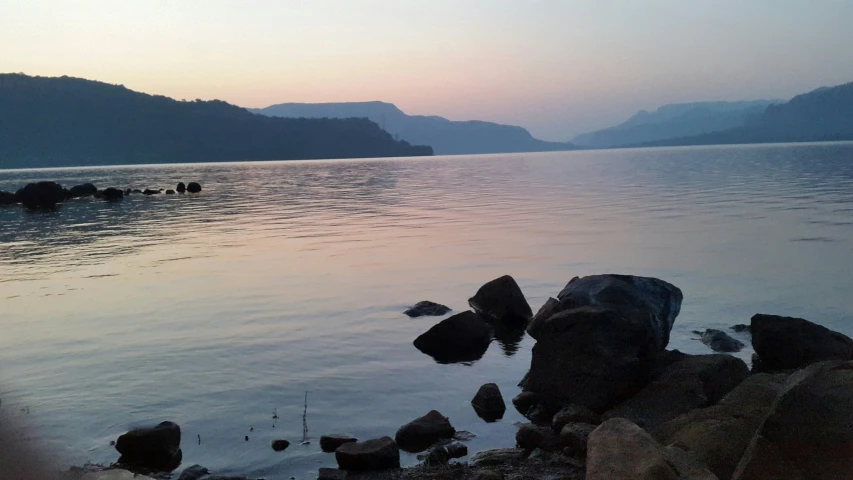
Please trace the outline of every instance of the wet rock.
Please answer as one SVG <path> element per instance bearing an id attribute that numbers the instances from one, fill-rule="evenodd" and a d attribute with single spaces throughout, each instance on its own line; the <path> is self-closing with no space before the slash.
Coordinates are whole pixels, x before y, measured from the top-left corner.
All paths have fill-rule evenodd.
<path id="1" fill-rule="evenodd" d="M 739 333 L 748 332 L 750 331 L 750 327 L 749 325 L 741 324 L 737 324 L 730 327 L 730 329 L 734 331 Z"/>
<path id="2" fill-rule="evenodd" d="M 289 447 L 290 443 L 288 440 L 282 439 L 271 440 L 271 446 L 274 451 L 279 452 L 284 450 Z"/>
<path id="3" fill-rule="evenodd" d="M 172 195 L 170 194 L 175 194 L 176 192 L 174 191 L 176 190 L 168 189 L 164 192 L 167 194 Z"/>
<path id="4" fill-rule="evenodd" d="M 346 471 L 338 469 L 330 468 L 320 468 L 318 474 L 317 480 L 346 480 L 348 475 Z"/>
<path id="5" fill-rule="evenodd" d="M 587 446 L 586 480 L 714 480 L 718 479 L 697 461 L 678 448 L 665 448 L 656 441 L 646 432 L 627 419 L 615 418 L 604 422 L 590 434 Z"/>
<path id="6" fill-rule="evenodd" d="M 571 423 L 591 424 L 596 425 L 601 424 L 601 417 L 584 406 L 572 404 L 564 407 L 556 413 L 552 419 L 551 425 L 554 431 L 560 432 L 565 425 Z"/>
<path id="7" fill-rule="evenodd" d="M 760 360 L 756 366 L 758 370 L 768 372 L 801 368 L 816 362 L 833 359 L 848 360 L 853 359 L 853 340 L 843 334 L 833 331 L 804 319 L 791 317 L 757 314 L 751 320 L 752 344 Z"/>
<path id="8" fill-rule="evenodd" d="M 50 181 L 41 181 L 43 182 L 31 183 L 19 190 L 16 195 L 25 206 L 30 209 L 53 208 L 65 199 L 65 195 L 61 185 Z"/>
<path id="9" fill-rule="evenodd" d="M 158 194 L 161 192 L 159 190 L 147 189 L 147 188 L 141 192 L 145 195 L 153 195 Z"/>
<path id="10" fill-rule="evenodd" d="M 557 299 L 549 298 L 546 302 L 533 317 L 529 323 L 526 330 L 531 337 L 538 340 L 541 329 L 546 320 L 547 320 L 555 314 L 564 310 L 563 306 Z"/>
<path id="11" fill-rule="evenodd" d="M 351 471 L 370 471 L 391 469 L 400 467 L 399 450 L 397 444 L 389 437 L 358 442 L 346 443 L 340 446 L 335 452 L 336 460 L 340 469 Z"/>
<path id="12" fill-rule="evenodd" d="M 198 480 L 209 473 L 209 470 L 201 465 L 196 464 L 189 467 L 185 468 L 177 480 Z"/>
<path id="13" fill-rule="evenodd" d="M 475 434 L 469 431 L 461 430 L 457 430 L 453 436 L 453 440 L 462 441 L 464 442 L 472 440 L 477 437 Z"/>
<path id="14" fill-rule="evenodd" d="M 407 309 L 404 313 L 410 317 L 414 318 L 422 316 L 441 316 L 451 311 L 450 308 L 440 304 L 429 301 L 420 301 L 411 308 Z"/>
<path id="15" fill-rule="evenodd" d="M 320 437 L 319 443 L 322 451 L 325 452 L 333 452 L 340 446 L 346 443 L 350 443 L 357 442 L 357 438 L 348 435 L 336 434 L 334 435 L 324 435 Z"/>
<path id="16" fill-rule="evenodd" d="M 440 363 L 452 363 L 478 360 L 485 353 L 491 341 L 491 332 L 488 326 L 479 315 L 469 310 L 452 316 L 440 322 L 418 337 L 414 342 L 414 346 L 419 350 L 431 356 Z"/>
<path id="17" fill-rule="evenodd" d="M 156 471 L 170 471 L 179 465 L 181 452 L 180 447 L 181 434 L 179 425 L 169 421 L 161 423 L 154 427 L 134 429 L 122 435 L 117 439 L 115 448 L 121 455 L 120 462 L 143 467 Z"/>
<path id="18" fill-rule="evenodd" d="M 562 447 L 559 436 L 549 427 L 530 424 L 521 424 L 516 434 L 516 442 L 517 446 L 529 452 L 538 448 L 546 451 L 553 452 L 560 451 Z"/>
<path id="19" fill-rule="evenodd" d="M 177 192 L 182 193 L 186 192 L 186 186 L 183 182 L 179 182 L 176 187 Z"/>
<path id="20" fill-rule="evenodd" d="M 104 189 L 101 193 L 103 198 L 108 201 L 116 201 L 122 199 L 125 193 L 122 190 L 111 187 Z"/>
<path id="21" fill-rule="evenodd" d="M 576 456 L 585 454 L 587 450 L 587 445 L 589 436 L 598 426 L 586 423 L 569 423 L 564 425 L 559 434 L 559 438 L 562 445 Z"/>
<path id="22" fill-rule="evenodd" d="M 694 409 L 713 405 L 749 376 L 749 369 L 743 361 L 730 355 L 713 354 L 711 355 L 686 355 L 666 368 L 660 377 L 650 383 L 635 396 L 604 414 L 604 418 L 622 417 L 650 429 L 675 418 Z"/>
<path id="23" fill-rule="evenodd" d="M 506 405 L 498 386 L 494 383 L 489 383 L 481 386 L 471 402 L 477 414 L 487 422 L 493 422 L 502 418 L 506 410 Z"/>
<path id="24" fill-rule="evenodd" d="M 74 186 L 68 189 L 67 198 L 75 198 L 89 196 L 94 195 L 98 191 L 96 187 L 91 183 L 86 183 Z"/>
<path id="25" fill-rule="evenodd" d="M 202 188 L 200 184 L 196 182 L 189 182 L 186 188 L 187 192 L 192 193 L 196 193 L 201 192 Z"/>
<path id="26" fill-rule="evenodd" d="M 445 445 L 439 445 L 432 447 L 426 455 L 419 455 L 418 458 L 424 461 L 424 464 L 429 467 L 441 465 L 446 465 L 450 459 L 465 457 L 468 453 L 467 446 L 457 442 L 455 442 Z"/>
<path id="27" fill-rule="evenodd" d="M 10 192 L 0 191 L 0 205 L 11 205 L 15 204 L 20 203 L 20 197 L 15 193 Z"/>
<path id="28" fill-rule="evenodd" d="M 698 334 L 703 344 L 707 345 L 713 350 L 719 352 L 738 352 L 744 348 L 744 344 L 730 336 L 721 330 L 715 329 L 706 329 L 705 332 L 698 331 L 694 331 L 694 333 Z"/>
<path id="29" fill-rule="evenodd" d="M 413 453 L 423 451 L 440 440 L 453 438 L 456 431 L 450 423 L 448 418 L 442 415 L 437 410 L 432 410 L 425 415 L 414 420 L 403 426 L 396 432 L 395 440 L 400 449 Z"/>
<path id="30" fill-rule="evenodd" d="M 471 308 L 488 320 L 509 325 L 518 326 L 523 329 L 527 325 L 533 314 L 530 307 L 516 281 L 508 274 L 484 284 L 469 301 Z"/>
<path id="31" fill-rule="evenodd" d="M 504 480 L 504 475 L 499 472 L 488 470 L 481 470 L 475 475 L 475 480 Z"/>
<path id="32" fill-rule="evenodd" d="M 479 452 L 472 456 L 470 460 L 470 464 L 475 467 L 508 465 L 517 463 L 525 457 L 526 453 L 524 449 L 516 448 L 502 448 Z"/>
<path id="33" fill-rule="evenodd" d="M 522 415 L 526 415 L 530 408 L 543 401 L 543 397 L 540 395 L 534 392 L 525 391 L 520 393 L 512 399 L 512 402 L 517 411 Z"/>

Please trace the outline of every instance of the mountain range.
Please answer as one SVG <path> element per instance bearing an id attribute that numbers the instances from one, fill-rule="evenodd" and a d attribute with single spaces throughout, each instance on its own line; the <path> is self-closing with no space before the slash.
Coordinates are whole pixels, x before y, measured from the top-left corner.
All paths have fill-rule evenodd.
<path id="1" fill-rule="evenodd" d="M 551 142 L 535 139 L 525 128 L 482 121 L 453 121 L 437 116 L 408 115 L 393 104 L 377 101 L 366 102 L 326 103 L 283 103 L 249 111 L 263 115 L 290 118 L 366 118 L 378 124 L 395 137 L 414 144 L 430 145 L 437 155 L 500 153 L 555 151 L 577 149 L 572 143 Z"/>

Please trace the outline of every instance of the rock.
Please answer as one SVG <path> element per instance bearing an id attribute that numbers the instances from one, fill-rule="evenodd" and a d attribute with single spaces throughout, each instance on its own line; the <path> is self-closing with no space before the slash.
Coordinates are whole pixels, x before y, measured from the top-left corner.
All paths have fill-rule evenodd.
<path id="1" fill-rule="evenodd" d="M 585 454 L 587 450 L 587 445 L 589 436 L 598 426 L 586 423 L 569 423 L 564 425 L 559 434 L 559 438 L 562 445 L 570 451 L 577 455 Z"/>
<path id="2" fill-rule="evenodd" d="M 615 418 L 604 422 L 590 434 L 587 446 L 586 480 L 718 480 L 712 473 L 702 467 L 700 463 L 679 449 L 666 449 L 656 441 L 646 432 L 627 419 Z"/>
<path id="3" fill-rule="evenodd" d="M 468 441 L 472 440 L 477 437 L 475 434 L 469 431 L 461 430 L 457 430 L 453 436 L 453 440 L 462 441 Z"/>
<path id="4" fill-rule="evenodd" d="M 201 192 L 202 188 L 200 184 L 196 182 L 189 182 L 186 187 L 186 191 L 190 193 L 196 193 Z"/>
<path id="5" fill-rule="evenodd" d="M 96 187 L 91 183 L 86 183 L 74 186 L 69 189 L 67 195 L 68 198 L 75 198 L 94 195 L 98 191 Z"/>
<path id="6" fill-rule="evenodd" d="M 127 470 L 119 469 L 110 469 L 94 472 L 90 472 L 83 475 L 79 480 L 155 480 L 150 477 L 136 474 Z"/>
<path id="7" fill-rule="evenodd" d="M 466 456 L 468 452 L 467 446 L 457 442 L 456 442 L 445 445 L 437 445 L 430 449 L 426 455 L 419 455 L 418 458 L 423 460 L 425 465 L 429 467 L 441 465 L 446 465 L 451 458 L 460 458 Z"/>
<path id="8" fill-rule="evenodd" d="M 733 331 L 740 333 L 744 332 L 748 332 L 750 331 L 750 327 L 749 325 L 741 324 L 737 324 L 730 327 Z"/>
<path id="9" fill-rule="evenodd" d="M 432 410 L 425 415 L 414 420 L 399 428 L 395 436 L 395 440 L 400 449 L 414 453 L 422 451 L 440 440 L 453 438 L 455 430 L 450 423 L 448 418 L 442 415 L 437 410 Z"/>
<path id="10" fill-rule="evenodd" d="M 185 468 L 177 480 L 198 480 L 209 473 L 209 469 L 197 464 L 192 465 L 192 466 Z"/>
<path id="11" fill-rule="evenodd" d="M 443 305 L 428 301 L 422 301 L 417 303 L 411 308 L 407 309 L 404 313 L 410 317 L 414 318 L 422 316 L 441 316 L 451 311 L 451 309 Z"/>
<path id="12" fill-rule="evenodd" d="M 802 478 L 806 480 L 837 480 L 853 478 L 853 382 L 853 361 L 827 361 L 814 364 L 791 375 L 787 380 L 764 421 L 739 464 L 732 478 L 738 480 L 756 480 L 768 478 L 764 472 L 777 462 L 789 468 L 791 474 L 783 478 Z"/>
<path id="13" fill-rule="evenodd" d="M 341 469 L 349 471 L 369 471 L 391 469 L 400 467 L 399 450 L 397 444 L 389 437 L 358 442 L 344 443 L 335 452 L 336 461 Z"/>
<path id="14" fill-rule="evenodd" d="M 528 456 L 525 462 L 527 464 L 553 465 L 559 462 L 560 454 L 559 452 L 549 451 L 538 448 L 532 451 Z"/>
<path id="15" fill-rule="evenodd" d="M 53 208 L 65 199 L 65 195 L 61 186 L 55 182 L 47 181 L 41 181 L 43 182 L 31 183 L 19 190 L 16 195 L 25 206 L 30 209 L 49 208 Z"/>
<path id="16" fill-rule="evenodd" d="M 693 410 L 663 424 L 652 432 L 654 437 L 664 445 L 675 445 L 690 452 L 697 459 L 702 462 L 720 479 L 730 479 L 759 426 L 769 411 L 787 376 L 783 374 L 755 374 L 747 378 L 715 405 L 707 408 Z"/>
<path id="17" fill-rule="evenodd" d="M 504 480 L 504 476 L 502 473 L 489 470 L 481 470 L 475 475 L 475 480 Z"/>
<path id="18" fill-rule="evenodd" d="M 843 334 L 833 331 L 804 319 L 791 317 L 757 314 L 751 320 L 752 344 L 760 360 L 756 366 L 758 370 L 767 372 L 801 368 L 819 361 L 834 359 L 847 360 L 853 359 L 853 340 Z"/>
<path id="19" fill-rule="evenodd" d="M 145 195 L 150 195 L 159 194 L 160 192 L 159 190 L 147 189 L 147 188 L 141 192 Z"/>
<path id="20" fill-rule="evenodd" d="M 468 450 L 467 446 L 461 443 L 457 442 L 453 442 L 443 447 L 448 454 L 450 458 L 460 458 L 468 455 Z"/>
<path id="21" fill-rule="evenodd" d="M 331 468 L 320 468 L 318 474 L 317 480 L 346 480 L 348 473 L 344 470 L 337 469 Z"/>
<path id="22" fill-rule="evenodd" d="M 174 194 L 176 193 L 175 190 L 169 189 L 168 189 L 164 192 L 167 194 Z"/>
<path id="23" fill-rule="evenodd" d="M 530 424 L 521 424 L 516 434 L 516 442 L 517 446 L 529 452 L 538 448 L 550 452 L 556 452 L 562 449 L 559 436 L 549 427 Z"/>
<path id="24" fill-rule="evenodd" d="M 564 310 L 562 304 L 557 300 L 553 298 L 549 298 L 546 302 L 533 317 L 526 328 L 527 333 L 533 338 L 538 340 L 542 326 L 551 316 Z"/>
<path id="25" fill-rule="evenodd" d="M 274 451 L 279 452 L 284 450 L 289 447 L 290 443 L 288 440 L 282 439 L 271 440 L 271 446 Z"/>
<path id="26" fill-rule="evenodd" d="M 20 199 L 18 194 L 10 192 L 0 191 L 0 205 L 11 205 L 15 204 L 20 203 Z"/>
<path id="27" fill-rule="evenodd" d="M 542 426 L 550 425 L 552 420 L 555 415 L 563 406 L 563 404 L 533 392 L 522 392 L 512 400 L 515 407 L 521 414 L 535 424 Z"/>
<path id="28" fill-rule="evenodd" d="M 491 341 L 491 332 L 488 326 L 479 315 L 469 310 L 450 317 L 440 322 L 421 335 L 414 341 L 414 345 L 418 350 L 431 356 L 440 363 L 450 363 L 479 360 L 485 352 Z"/>
<path id="29" fill-rule="evenodd" d="M 564 407 L 556 413 L 552 419 L 551 426 L 555 432 L 560 432 L 566 424 L 575 423 L 588 424 L 597 425 L 601 423 L 601 417 L 584 406 L 572 404 Z"/>
<path id="30" fill-rule="evenodd" d="M 103 198 L 108 201 L 116 201 L 122 199 L 124 195 L 124 193 L 122 190 L 110 187 L 103 190 L 102 195 Z"/>
<path id="31" fill-rule="evenodd" d="M 710 355 L 686 355 L 666 368 L 660 376 L 645 387 L 633 397 L 604 414 L 604 418 L 623 417 L 648 429 L 653 428 L 692 410 L 713 405 L 749 376 L 749 369 L 743 361 L 730 355 L 712 354 Z"/>
<path id="32" fill-rule="evenodd" d="M 487 422 L 493 422 L 502 418 L 506 410 L 506 405 L 498 386 L 494 383 L 489 383 L 481 386 L 471 402 L 477 414 Z"/>
<path id="33" fill-rule="evenodd" d="M 182 193 L 186 192 L 186 186 L 183 182 L 179 182 L 176 187 L 177 192 Z"/>
<path id="34" fill-rule="evenodd" d="M 543 398 L 542 396 L 534 392 L 522 392 L 512 399 L 512 403 L 520 414 L 526 415 L 530 408 L 538 403 L 542 402 Z"/>
<path id="35" fill-rule="evenodd" d="M 340 446 L 347 443 L 357 442 L 357 438 L 347 435 L 336 434 L 334 435 L 324 435 L 320 437 L 319 443 L 322 451 L 325 452 L 333 452 Z"/>
<path id="36" fill-rule="evenodd" d="M 132 189 L 128 188 L 124 190 L 124 194 L 126 195 L 130 195 L 132 193 Z"/>
<path id="37" fill-rule="evenodd" d="M 525 457 L 526 453 L 523 449 L 517 448 L 502 448 L 479 452 L 472 456 L 470 460 L 470 464 L 475 467 L 490 466 L 498 466 L 518 463 Z"/>
<path id="38" fill-rule="evenodd" d="M 744 344 L 730 336 L 721 330 L 713 329 L 706 329 L 706 332 L 699 332 L 702 343 L 709 346 L 713 350 L 719 352 L 738 352 L 744 348 Z"/>
<path id="39" fill-rule="evenodd" d="M 134 189 L 133 188 L 132 193 L 143 193 L 143 191 L 139 189 Z"/>
<path id="40" fill-rule="evenodd" d="M 526 327 L 533 314 L 520 288 L 512 277 L 507 274 L 483 285 L 468 302 L 472 309 L 488 320 L 522 328 Z"/>
<path id="41" fill-rule="evenodd" d="M 121 455 L 119 462 L 145 467 L 157 471 L 169 471 L 175 468 L 180 462 L 180 445 L 181 435 L 180 428 L 176 423 L 166 421 L 161 423 L 154 427 L 134 429 L 122 435 L 117 439 L 115 448 Z"/>

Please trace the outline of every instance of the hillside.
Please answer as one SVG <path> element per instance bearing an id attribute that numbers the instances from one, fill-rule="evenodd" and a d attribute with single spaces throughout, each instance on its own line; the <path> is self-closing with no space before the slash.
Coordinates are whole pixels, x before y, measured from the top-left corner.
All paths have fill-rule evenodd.
<path id="1" fill-rule="evenodd" d="M 747 102 L 702 102 L 665 105 L 652 112 L 640 111 L 622 124 L 594 132 L 583 134 L 573 139 L 573 143 L 583 147 L 598 148 L 616 147 L 709 133 L 746 125 L 753 118 L 762 114 L 768 106 L 783 102 L 780 100 L 760 100 Z"/>
<path id="2" fill-rule="evenodd" d="M 393 104 L 375 101 L 373 102 L 327 103 L 312 104 L 298 103 L 284 103 L 250 111 L 266 115 L 289 118 L 367 118 L 378 124 L 395 137 L 414 144 L 422 144 L 432 146 L 436 154 L 448 155 L 453 154 L 503 153 L 569 150 L 577 148 L 569 143 L 549 142 L 536 139 L 526 130 L 520 127 L 481 121 L 453 121 L 437 116 L 421 116 L 407 115 Z"/>
<path id="3" fill-rule="evenodd" d="M 0 74 L 0 168 L 8 168 L 213 161 L 272 160 L 432 155 L 432 148 L 425 146 L 415 146 L 396 140 L 374 123 L 363 119 L 295 119 L 273 118 L 253 114 L 242 108 L 220 101 L 182 101 L 135 92 L 124 87 L 76 78 L 34 77 L 18 74 Z"/>
<path id="4" fill-rule="evenodd" d="M 803 142 L 853 140 L 853 82 L 833 87 L 824 87 L 795 97 L 788 102 L 779 105 L 769 106 L 763 114 L 753 119 L 743 126 L 709 134 L 686 137 L 643 144 L 649 146 L 694 145 L 752 143 Z"/>

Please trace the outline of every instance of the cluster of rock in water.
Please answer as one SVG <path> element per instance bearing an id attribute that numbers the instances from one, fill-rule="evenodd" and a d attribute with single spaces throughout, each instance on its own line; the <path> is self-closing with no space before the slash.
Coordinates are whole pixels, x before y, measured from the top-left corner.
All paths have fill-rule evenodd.
<path id="1" fill-rule="evenodd" d="M 13 193 L 0 190 L 0 206 L 20 204 L 30 209 L 52 209 L 66 201 L 74 198 L 91 197 L 99 198 L 109 201 L 119 201 L 127 195 L 135 194 L 152 195 L 164 193 L 164 189 L 138 189 L 109 187 L 104 189 L 99 189 L 91 183 L 86 183 L 74 186 L 68 189 L 53 181 L 40 181 L 42 182 L 30 183 Z M 186 184 L 179 182 L 175 189 L 166 189 L 164 194 L 187 193 L 196 193 L 201 192 L 201 185 L 197 182 L 190 182 Z"/>
<path id="2" fill-rule="evenodd" d="M 399 428 L 396 435 L 362 441 L 346 436 L 321 437 L 322 451 L 334 452 L 339 469 L 320 469 L 319 479 L 490 479 L 563 478 L 595 480 L 837 480 L 853 478 L 853 339 L 803 319 L 759 314 L 735 330 L 750 334 L 755 352 L 751 370 L 741 359 L 725 354 L 690 355 L 667 349 L 670 332 L 681 307 L 682 291 L 659 279 L 621 275 L 595 275 L 572 280 L 534 315 L 515 281 L 507 275 L 486 284 L 468 301 L 473 309 L 444 319 L 415 340 L 414 346 L 441 361 L 458 361 L 482 355 L 497 328 L 522 328 L 536 340 L 529 371 L 519 384 L 522 390 L 511 402 L 530 422 L 518 425 L 516 447 L 478 452 L 465 463 L 448 462 L 468 454 L 449 418 L 434 410 Z M 154 453 L 173 462 L 179 452 L 179 427 L 170 423 L 123 435 L 115 445 L 124 459 L 149 465 Z M 470 403 L 487 423 L 502 418 L 507 407 L 496 383 L 481 386 Z M 424 453 L 422 466 L 400 469 L 400 450 Z M 201 467 L 194 466 L 184 471 L 181 480 L 193 480 Z M 430 302 L 421 304 L 425 311 L 448 313 Z"/>

